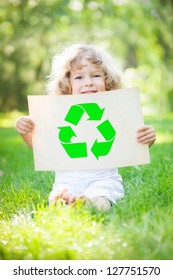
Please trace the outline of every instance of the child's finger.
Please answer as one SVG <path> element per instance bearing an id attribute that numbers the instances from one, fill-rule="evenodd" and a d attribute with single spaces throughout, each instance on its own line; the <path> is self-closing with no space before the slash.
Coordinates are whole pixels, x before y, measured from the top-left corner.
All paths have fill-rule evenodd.
<path id="1" fill-rule="evenodd" d="M 139 143 L 146 144 L 150 144 L 150 142 L 154 141 L 154 138 L 144 138 L 137 141 Z"/>
<path id="2" fill-rule="evenodd" d="M 138 142 L 142 142 L 148 140 L 152 138 L 154 138 L 154 137 L 153 133 L 149 133 L 151 134 L 144 134 L 137 136 L 137 140 Z"/>
<path id="3" fill-rule="evenodd" d="M 35 126 L 35 123 L 29 118 L 24 118 L 24 121 L 28 124 L 32 126 Z"/>
<path id="4" fill-rule="evenodd" d="M 28 122 L 24 120 L 21 124 L 22 125 L 31 130 L 33 129 L 35 125 L 32 123 Z"/>
<path id="5" fill-rule="evenodd" d="M 18 130 L 19 128 L 22 132 L 23 131 L 28 133 L 33 131 L 31 130 L 34 129 L 30 126 L 26 126 L 22 124 L 18 126 Z"/>
<path id="6" fill-rule="evenodd" d="M 151 145 L 149 144 L 154 142 L 154 139 L 150 139 L 148 140 L 144 140 L 144 141 L 140 143 L 145 144 Z"/>
<path id="7" fill-rule="evenodd" d="M 148 130 L 154 130 L 154 128 L 152 126 L 148 125 L 144 125 L 142 126 L 135 131 L 138 132 L 142 132 Z"/>

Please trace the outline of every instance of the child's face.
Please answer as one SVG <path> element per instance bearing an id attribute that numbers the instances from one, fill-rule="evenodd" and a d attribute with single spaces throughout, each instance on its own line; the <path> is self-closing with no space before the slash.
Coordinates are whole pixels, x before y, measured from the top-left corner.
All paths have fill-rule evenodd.
<path id="1" fill-rule="evenodd" d="M 81 63 L 82 67 L 73 71 L 74 70 L 71 71 L 70 82 L 72 90 L 72 94 L 90 94 L 92 93 L 105 91 L 105 77 L 103 72 L 99 66 L 93 64 L 87 59 L 83 57 L 81 60 Z"/>

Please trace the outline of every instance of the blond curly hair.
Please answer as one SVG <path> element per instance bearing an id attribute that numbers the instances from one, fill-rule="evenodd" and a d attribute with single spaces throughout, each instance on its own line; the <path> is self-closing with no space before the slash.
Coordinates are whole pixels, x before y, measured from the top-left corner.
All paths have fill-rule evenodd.
<path id="1" fill-rule="evenodd" d="M 122 82 L 120 73 L 116 66 L 115 62 L 109 54 L 103 50 L 97 47 L 92 45 L 78 44 L 73 45 L 69 46 L 62 52 L 54 56 L 48 84 L 47 85 L 47 93 L 49 94 L 68 95 L 72 94 L 70 82 L 70 76 L 72 70 L 80 68 L 81 59 L 84 57 L 88 59 L 92 63 L 100 67 L 104 73 L 105 77 L 105 87 L 106 91 L 118 89 L 122 88 Z"/>

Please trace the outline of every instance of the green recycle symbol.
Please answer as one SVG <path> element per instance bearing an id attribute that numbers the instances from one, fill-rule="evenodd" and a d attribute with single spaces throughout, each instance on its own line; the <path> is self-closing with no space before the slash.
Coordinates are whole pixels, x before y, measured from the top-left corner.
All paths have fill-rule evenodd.
<path id="1" fill-rule="evenodd" d="M 73 136 L 77 137 L 71 126 L 63 126 L 57 128 L 61 131 L 59 131 L 59 139 L 62 146 L 70 158 L 82 158 L 88 156 L 87 151 L 87 142 L 73 143 L 71 140 Z M 69 110 L 64 120 L 73 125 L 77 126 L 85 111 L 89 117 L 87 121 L 97 121 L 101 120 L 104 110 L 99 107 L 97 103 L 84 103 L 80 104 L 72 105 Z M 111 148 L 116 136 L 116 132 L 108 119 L 97 126 L 98 131 L 99 131 L 105 140 L 104 142 L 100 142 L 96 139 L 94 143 L 91 148 L 91 151 L 98 160 L 100 156 L 106 156 L 110 152 Z"/>

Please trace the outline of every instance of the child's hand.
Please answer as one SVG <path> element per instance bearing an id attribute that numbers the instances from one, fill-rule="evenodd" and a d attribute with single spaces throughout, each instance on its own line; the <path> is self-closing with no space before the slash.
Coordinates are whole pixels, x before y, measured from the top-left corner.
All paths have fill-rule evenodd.
<path id="1" fill-rule="evenodd" d="M 153 127 L 149 125 L 145 125 L 141 127 L 136 131 L 137 133 L 137 134 L 136 138 L 138 143 L 147 144 L 148 144 L 149 147 L 154 143 L 156 139 L 156 135 L 155 131 Z"/>
<path id="2" fill-rule="evenodd" d="M 30 116 L 22 116 L 18 118 L 16 122 L 16 129 L 20 135 L 27 135 L 33 132 L 33 130 L 35 125 L 33 121 L 28 117 Z"/>

